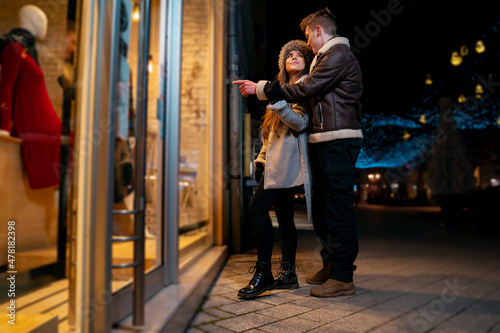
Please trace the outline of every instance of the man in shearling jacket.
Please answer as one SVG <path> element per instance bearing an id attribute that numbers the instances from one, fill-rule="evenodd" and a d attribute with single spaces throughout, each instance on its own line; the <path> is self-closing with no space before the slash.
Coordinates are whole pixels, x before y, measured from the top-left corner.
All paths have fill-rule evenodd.
<path id="1" fill-rule="evenodd" d="M 360 65 L 350 50 L 348 39 L 336 35 L 337 25 L 336 18 L 329 9 L 325 8 L 306 17 L 300 25 L 315 56 L 311 66 L 310 75 L 300 83 L 280 85 L 278 81 L 271 82 L 261 81 L 257 84 L 247 80 L 235 81 L 240 87 L 241 95 L 257 94 L 259 99 L 280 100 L 297 103 L 311 101 L 312 111 L 312 124 L 309 138 L 313 175 L 312 217 L 316 233 L 322 244 L 321 256 L 323 261 L 323 268 L 306 279 L 307 283 L 319 285 L 311 288 L 311 295 L 321 297 L 332 297 L 354 295 L 353 273 L 356 268 L 354 264 L 358 251 L 358 243 L 353 204 L 354 194 L 354 178 L 355 164 L 360 150 L 362 137 L 361 124 L 361 105 L 362 85 Z"/>

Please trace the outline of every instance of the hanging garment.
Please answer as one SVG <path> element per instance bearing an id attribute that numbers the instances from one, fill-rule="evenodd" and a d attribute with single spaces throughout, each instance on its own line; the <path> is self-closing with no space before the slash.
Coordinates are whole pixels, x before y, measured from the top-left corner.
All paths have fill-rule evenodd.
<path id="1" fill-rule="evenodd" d="M 45 86 L 44 75 L 34 58 L 29 54 L 33 54 L 34 46 L 28 47 L 21 41 L 11 41 L 6 44 L 0 54 L 0 62 L 2 66 L 0 84 L 0 129 L 6 130 L 14 137 L 18 137 L 23 140 L 21 148 L 23 161 L 30 188 L 37 189 L 51 187 L 59 184 L 59 178 L 62 124 L 52 104 Z"/>

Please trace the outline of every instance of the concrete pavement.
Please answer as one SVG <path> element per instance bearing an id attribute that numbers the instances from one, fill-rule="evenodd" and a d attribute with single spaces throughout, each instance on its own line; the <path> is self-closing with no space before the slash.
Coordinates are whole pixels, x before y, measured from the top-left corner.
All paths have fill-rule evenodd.
<path id="1" fill-rule="evenodd" d="M 236 297 L 237 291 L 248 283 L 253 274 L 248 273 L 248 269 L 255 264 L 256 256 L 255 249 L 243 254 L 231 255 L 186 332 L 190 333 L 211 332 L 315 332 L 372 332 L 376 333 L 457 332 L 500 333 L 500 248 L 499 233 L 480 230 L 449 230 L 438 227 L 437 208 L 390 207 L 361 205 L 356 209 L 360 246 L 354 281 L 357 295 L 334 298 L 317 298 L 309 295 L 311 286 L 304 282 L 305 276 L 321 267 L 318 243 L 313 230 L 305 230 L 305 224 L 297 221 L 299 237 L 297 259 L 300 288 L 296 290 L 277 290 L 268 292 L 253 300 L 243 300 Z M 273 271 L 279 267 L 280 259 L 279 243 L 275 243 L 273 258 Z"/>

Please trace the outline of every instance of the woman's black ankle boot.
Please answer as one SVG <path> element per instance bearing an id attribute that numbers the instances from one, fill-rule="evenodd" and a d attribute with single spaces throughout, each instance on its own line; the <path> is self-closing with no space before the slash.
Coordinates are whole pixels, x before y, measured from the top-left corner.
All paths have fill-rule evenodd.
<path id="1" fill-rule="evenodd" d="M 295 270 L 296 265 L 288 262 L 282 262 L 280 267 L 278 269 L 278 274 L 275 279 L 276 287 L 278 289 L 298 289 L 299 287 L 298 279 Z"/>
<path id="2" fill-rule="evenodd" d="M 244 298 L 253 298 L 261 294 L 266 291 L 272 290 L 276 288 L 275 281 L 272 274 L 270 262 L 256 262 L 256 265 L 251 268 L 250 268 L 249 272 L 252 272 L 252 268 L 255 270 L 255 274 L 247 286 L 243 288 L 238 291 L 238 296 Z"/>

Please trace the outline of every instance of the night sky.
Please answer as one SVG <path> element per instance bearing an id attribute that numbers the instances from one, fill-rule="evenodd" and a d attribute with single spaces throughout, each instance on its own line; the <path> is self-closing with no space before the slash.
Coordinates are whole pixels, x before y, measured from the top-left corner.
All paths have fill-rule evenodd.
<path id="1" fill-rule="evenodd" d="M 452 95 L 457 93 L 457 88 L 466 75 L 470 74 L 478 64 L 473 64 L 475 54 L 474 45 L 477 40 L 493 34 L 492 27 L 496 25 L 500 28 L 500 15 L 491 2 L 481 0 L 456 2 L 452 1 L 409 0 L 341 1 L 304 1 L 299 4 L 288 1 L 266 1 L 266 49 L 269 60 L 266 64 L 267 79 L 272 79 L 277 72 L 277 59 L 281 46 L 291 39 L 305 39 L 300 29 L 300 21 L 307 15 L 327 6 L 331 9 L 338 19 L 338 33 L 350 40 L 351 46 L 357 47 L 356 55 L 362 67 L 364 88 L 363 103 L 363 112 L 375 114 L 404 114 L 410 112 L 412 108 L 419 105 L 437 87 L 444 84 Z M 464 58 L 463 68 L 458 69 L 450 64 L 451 53 L 454 49 L 459 50 L 463 44 L 468 45 L 470 56 Z M 483 56 L 480 66 L 484 68 L 490 66 L 492 56 L 498 58 L 498 49 L 494 50 L 486 45 L 488 56 Z M 424 84 L 427 74 L 431 75 L 434 85 L 429 87 Z"/>

